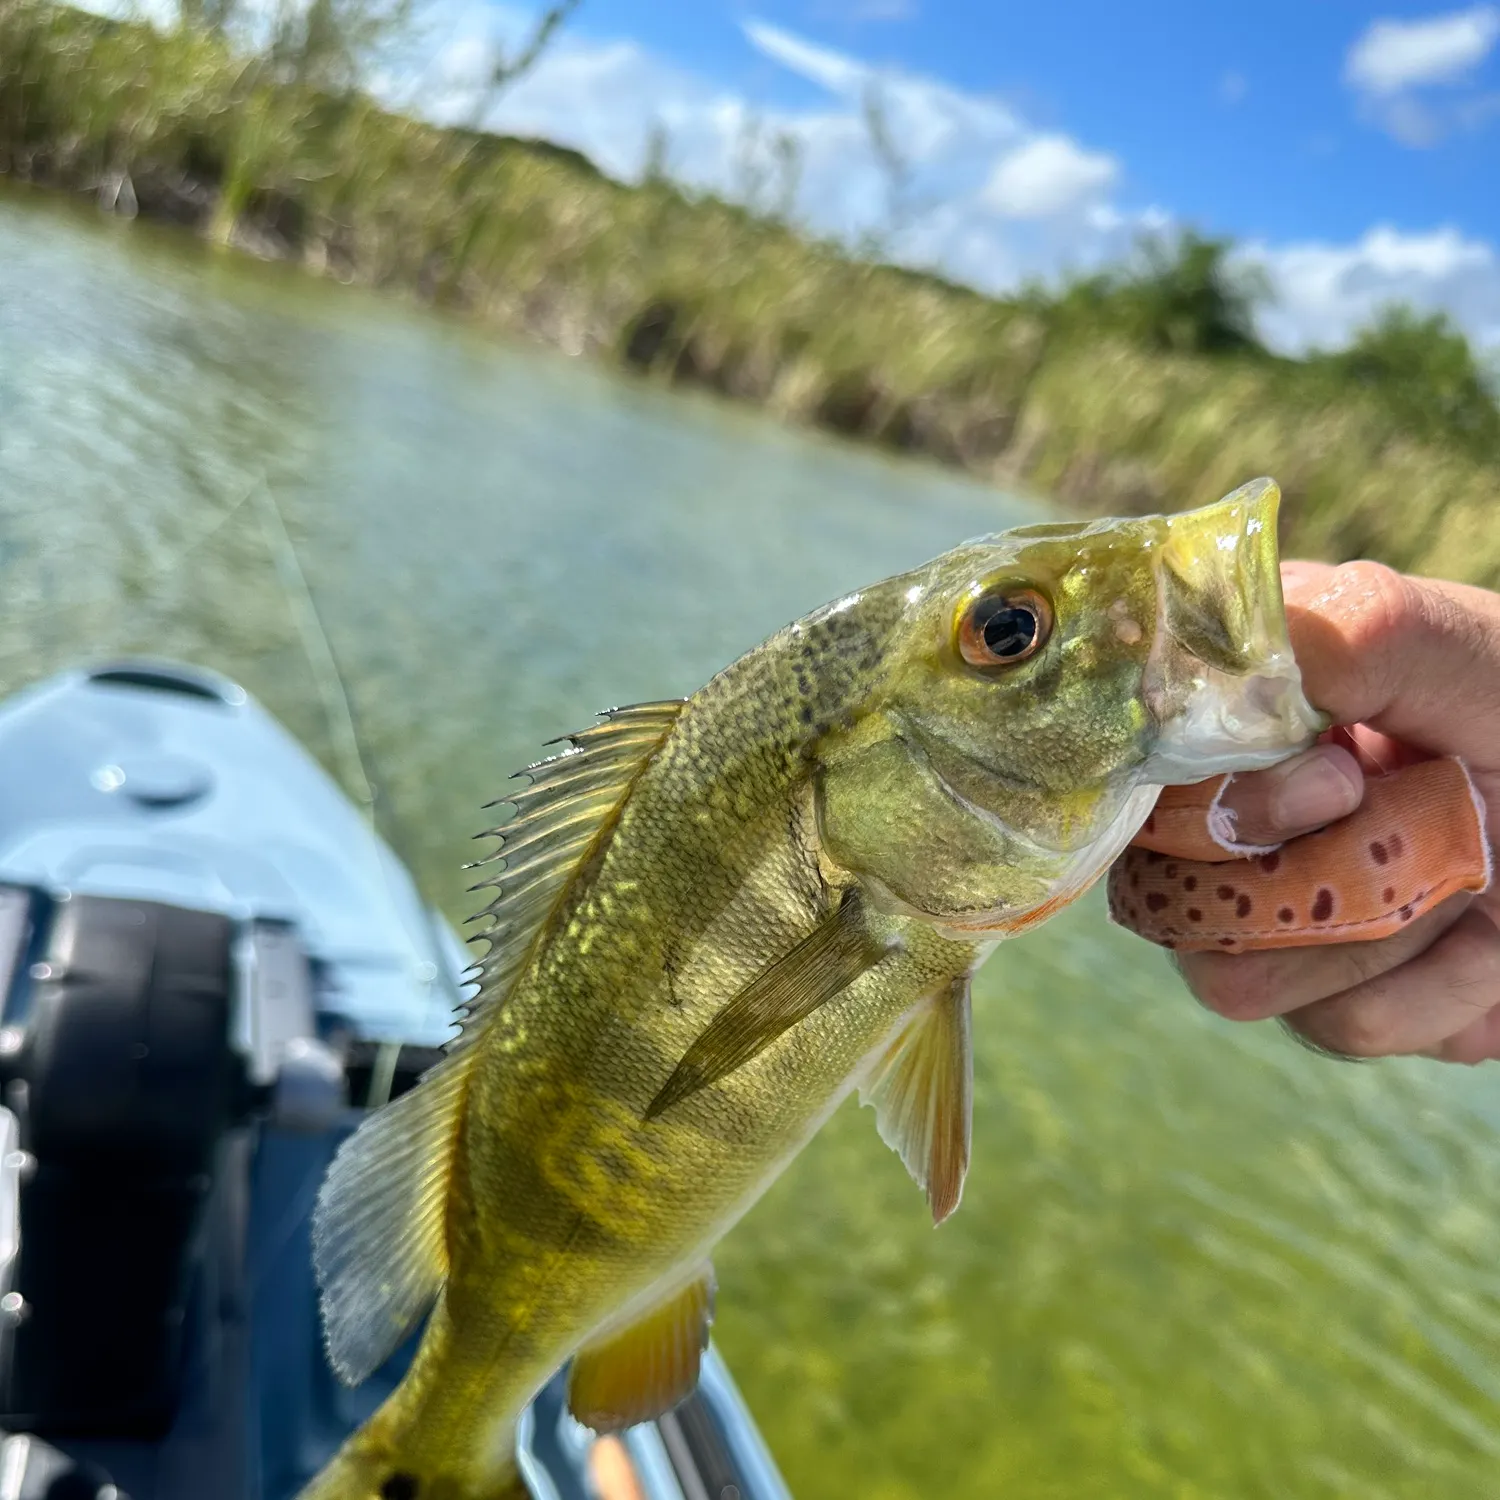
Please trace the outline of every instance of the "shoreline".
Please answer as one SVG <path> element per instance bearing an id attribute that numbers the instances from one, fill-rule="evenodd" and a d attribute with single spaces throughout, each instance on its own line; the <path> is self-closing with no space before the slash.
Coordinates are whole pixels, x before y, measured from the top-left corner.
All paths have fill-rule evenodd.
<path id="1" fill-rule="evenodd" d="M 1170 353 L 1049 316 L 1045 304 L 991 297 L 936 276 L 855 258 L 776 219 L 654 180 L 632 188 L 608 178 L 579 152 L 547 143 L 434 126 L 389 112 L 360 94 L 333 96 L 266 78 L 204 33 L 164 33 L 30 0 L 0 12 L 0 175 L 94 201 L 104 213 L 175 226 L 214 246 L 407 297 L 492 331 L 534 340 L 668 386 L 696 387 L 800 425 L 957 469 L 989 484 L 1036 493 L 1077 514 L 1138 513 L 1201 505 L 1264 473 L 1282 485 L 1285 551 L 1333 559 L 1358 556 L 1489 586 L 1500 584 L 1500 449 L 1405 432 L 1375 391 L 1263 352 Z M 31 72 L 6 75 L 6 46 Z"/>

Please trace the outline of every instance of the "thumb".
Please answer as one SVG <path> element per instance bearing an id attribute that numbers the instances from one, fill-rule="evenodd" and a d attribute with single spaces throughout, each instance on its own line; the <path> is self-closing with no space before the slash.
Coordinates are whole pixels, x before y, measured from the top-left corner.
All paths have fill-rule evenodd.
<path id="1" fill-rule="evenodd" d="M 1478 769 L 1500 768 L 1500 596 L 1481 589 L 1402 575 L 1380 564 L 1362 561 L 1334 568 L 1289 563 L 1285 585 L 1289 632 L 1309 700 L 1341 724 L 1366 723 L 1384 734 L 1435 753 L 1463 757 Z"/>

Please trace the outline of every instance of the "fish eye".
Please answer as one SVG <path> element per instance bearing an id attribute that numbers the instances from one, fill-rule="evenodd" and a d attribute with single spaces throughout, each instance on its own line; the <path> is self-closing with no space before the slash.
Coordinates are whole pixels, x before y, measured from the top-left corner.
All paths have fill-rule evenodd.
<path id="1" fill-rule="evenodd" d="M 989 591 L 967 605 L 960 618 L 958 628 L 958 649 L 964 660 L 973 667 L 985 668 L 1015 665 L 1031 656 L 1045 644 L 1052 627 L 1052 610 L 1045 598 L 1031 588 Z"/>

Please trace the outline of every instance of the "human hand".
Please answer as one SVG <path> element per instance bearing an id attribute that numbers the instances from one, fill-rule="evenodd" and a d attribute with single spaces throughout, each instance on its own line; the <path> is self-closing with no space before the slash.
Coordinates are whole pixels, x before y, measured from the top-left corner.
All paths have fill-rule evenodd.
<path id="1" fill-rule="evenodd" d="M 1294 562 L 1283 567 L 1289 629 L 1309 700 L 1350 731 L 1270 770 L 1235 777 L 1221 800 L 1237 814 L 1237 838 L 1246 843 L 1280 844 L 1352 813 L 1364 796 L 1364 763 L 1388 769 L 1437 754 L 1462 758 L 1484 805 L 1491 849 L 1500 838 L 1500 596 L 1481 589 L 1406 576 L 1367 561 L 1337 567 Z M 1378 940 L 1232 954 L 1196 952 L 1177 955 L 1186 982 L 1209 1008 L 1230 1019 L 1248 1021 L 1277 1016 L 1317 1048 L 1352 1057 L 1418 1054 L 1471 1064 L 1500 1056 L 1500 892 L 1493 885 L 1483 894 L 1453 896 L 1392 935 Z"/>

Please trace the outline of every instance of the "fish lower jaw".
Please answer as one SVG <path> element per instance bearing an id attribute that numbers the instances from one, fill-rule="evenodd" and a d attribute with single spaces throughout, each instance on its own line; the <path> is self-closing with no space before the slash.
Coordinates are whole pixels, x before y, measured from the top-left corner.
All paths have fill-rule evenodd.
<path id="1" fill-rule="evenodd" d="M 950 941 L 990 946 L 1043 921 L 1061 906 L 1061 901 L 1052 901 L 1038 907 L 1018 912 L 1014 909 L 1004 908 L 960 921 L 949 920 L 932 924 L 939 935 Z"/>
<path id="2" fill-rule="evenodd" d="M 1240 679 L 1216 673 L 1190 691 L 1183 706 L 1165 720 L 1144 766 L 1145 779 L 1155 785 L 1191 784 L 1219 774 L 1264 769 L 1310 747 L 1331 722 L 1307 701 L 1294 668 L 1290 673 L 1275 672 Z"/>

